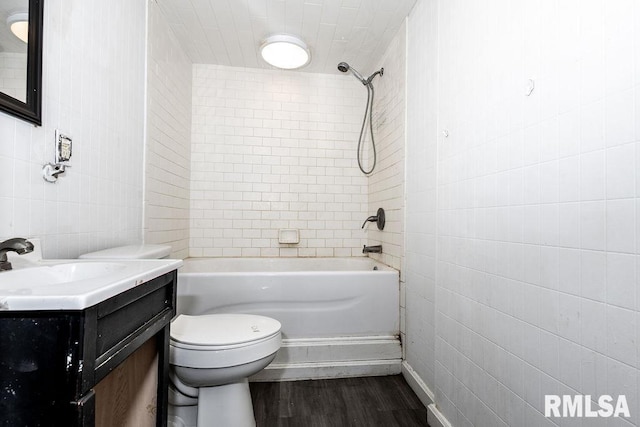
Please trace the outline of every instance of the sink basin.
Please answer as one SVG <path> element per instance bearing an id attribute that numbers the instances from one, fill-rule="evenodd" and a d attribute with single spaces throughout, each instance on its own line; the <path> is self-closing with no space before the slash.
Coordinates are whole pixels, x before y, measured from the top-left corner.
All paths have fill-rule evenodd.
<path id="1" fill-rule="evenodd" d="M 129 260 L 97 260 L 93 261 L 75 260 L 47 260 L 22 262 L 17 256 L 13 270 L 0 272 L 0 311 L 41 310 L 82 310 L 158 277 L 174 271 L 182 265 L 182 260 L 159 260 L 151 259 Z"/>
<path id="2" fill-rule="evenodd" d="M 0 273 L 0 289 L 4 291 L 9 291 L 19 288 L 23 294 L 26 290 L 24 286 L 16 286 L 17 284 L 24 285 L 28 287 L 74 282 L 94 278 L 107 276 L 125 268 L 124 264 L 113 262 L 74 262 L 68 263 L 17 269 Z"/>

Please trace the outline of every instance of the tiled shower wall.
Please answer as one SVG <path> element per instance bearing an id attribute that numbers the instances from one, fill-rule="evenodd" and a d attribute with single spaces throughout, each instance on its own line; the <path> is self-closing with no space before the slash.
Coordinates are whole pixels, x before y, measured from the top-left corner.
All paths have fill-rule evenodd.
<path id="1" fill-rule="evenodd" d="M 211 65 L 193 65 L 193 100 L 190 256 L 360 256 L 367 235 L 359 228 L 368 214 L 367 178 L 357 168 L 355 152 L 366 95 L 359 83 L 350 75 L 333 75 L 239 68 Z M 300 244 L 278 244 L 279 229 L 297 229 L 300 233 Z"/>
<path id="2" fill-rule="evenodd" d="M 406 26 L 402 25 L 374 70 L 367 70 L 366 75 L 384 67 L 384 74 L 375 78 L 373 84 L 375 89 L 373 119 L 377 156 L 376 167 L 368 179 L 368 197 L 369 215 L 374 215 L 379 207 L 385 208 L 386 222 L 384 230 L 379 232 L 374 222 L 367 225 L 367 245 L 381 244 L 384 252 L 380 255 L 371 254 L 372 257 L 401 271 L 403 254 L 404 196 L 405 124 L 406 38 Z M 369 169 L 372 155 L 369 132 L 364 142 L 368 150 L 368 161 L 363 162 L 365 169 Z"/>
<path id="3" fill-rule="evenodd" d="M 117 0 L 108 2 L 92 0 L 45 1 L 43 65 L 43 127 L 36 127 L 0 112 L 0 240 L 18 236 L 42 238 L 44 256 L 52 258 L 74 257 L 84 252 L 141 240 L 142 234 L 142 179 L 144 123 L 145 0 Z M 56 184 L 45 183 L 41 174 L 42 164 L 53 161 L 54 133 L 57 127 L 74 139 L 72 165 Z"/>
<path id="4" fill-rule="evenodd" d="M 175 38 L 156 2 L 149 0 L 148 33 L 147 112 L 147 138 L 145 168 L 145 243 L 170 244 L 172 248 L 172 257 L 185 258 L 189 255 L 190 175 L 191 144 L 191 99 L 192 65 Z"/>
<path id="5" fill-rule="evenodd" d="M 421 343 L 408 354 L 425 353 L 427 382 L 435 393 L 436 406 L 454 426 L 507 426 L 580 425 L 573 420 L 551 420 L 543 417 L 545 394 L 627 395 L 632 418 L 611 420 L 589 419 L 583 425 L 637 425 L 640 421 L 638 397 L 640 359 L 638 354 L 640 293 L 638 289 L 639 240 L 640 90 L 640 4 L 632 0 L 474 2 L 425 0 L 413 12 L 409 27 L 409 45 L 427 43 L 434 35 L 421 29 L 438 19 L 438 49 L 423 49 L 424 60 L 410 58 L 408 91 L 417 97 L 410 104 L 409 117 L 437 118 L 437 138 L 432 125 L 409 132 L 415 146 L 437 144 L 437 259 L 435 303 L 435 362 L 431 363 L 430 347 Z M 420 313 L 433 308 L 428 296 L 407 309 L 408 324 L 428 325 Z M 407 278 L 407 289 L 418 283 L 417 292 L 430 292 L 431 262 L 415 269 L 424 277 Z M 430 78 L 424 63 L 438 63 L 438 97 L 431 97 L 431 86 L 416 82 Z M 432 230 L 420 237 L 420 228 L 409 220 L 407 240 L 424 238 L 424 245 L 433 245 Z M 408 202 L 410 214 L 423 194 L 409 183 Z M 419 164 L 409 161 L 407 177 L 419 172 Z M 435 379 L 429 379 L 429 370 L 435 371 Z"/>

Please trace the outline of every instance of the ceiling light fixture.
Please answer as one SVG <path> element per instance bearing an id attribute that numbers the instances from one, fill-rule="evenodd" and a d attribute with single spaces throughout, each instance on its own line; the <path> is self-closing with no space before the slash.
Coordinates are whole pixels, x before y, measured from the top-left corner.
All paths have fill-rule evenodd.
<path id="1" fill-rule="evenodd" d="M 304 66 L 308 64 L 310 60 L 310 52 L 305 43 L 297 37 L 289 35 L 274 35 L 265 40 L 261 47 L 261 54 L 264 60 L 269 64 L 278 68 L 285 69 L 296 69 Z"/>
<path id="2" fill-rule="evenodd" d="M 12 33 L 21 40 L 25 43 L 28 43 L 28 12 L 18 12 L 11 15 L 7 18 L 7 23 L 10 28 Z"/>

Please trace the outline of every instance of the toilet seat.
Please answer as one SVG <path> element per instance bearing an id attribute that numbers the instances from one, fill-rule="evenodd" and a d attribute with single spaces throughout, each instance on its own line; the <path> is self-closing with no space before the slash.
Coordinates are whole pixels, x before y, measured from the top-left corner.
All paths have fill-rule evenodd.
<path id="1" fill-rule="evenodd" d="M 195 368 L 224 368 L 253 362 L 275 353 L 281 347 L 281 324 L 277 320 L 262 316 L 243 314 L 212 314 L 198 316 L 180 315 L 171 323 L 170 356 L 170 363 L 180 366 Z"/>
<path id="2" fill-rule="evenodd" d="M 270 337 L 280 332 L 281 324 L 277 320 L 263 316 L 246 314 L 215 314 L 194 316 L 182 314 L 175 318 L 171 325 L 171 340 L 173 344 L 185 348 L 203 349 L 205 347 L 209 350 L 221 350 L 249 345 Z"/>

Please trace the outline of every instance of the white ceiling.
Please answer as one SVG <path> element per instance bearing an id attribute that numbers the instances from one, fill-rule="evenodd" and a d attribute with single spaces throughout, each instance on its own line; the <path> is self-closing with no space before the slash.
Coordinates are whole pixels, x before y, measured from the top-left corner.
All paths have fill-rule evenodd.
<path id="1" fill-rule="evenodd" d="M 26 44 L 21 41 L 12 34 L 7 24 L 7 18 L 15 12 L 28 12 L 28 0 L 0 0 L 0 52 L 22 52 L 26 53 Z"/>
<path id="2" fill-rule="evenodd" d="M 259 47 L 268 36 L 282 33 L 300 36 L 309 47 L 312 55 L 311 62 L 300 71 L 327 73 L 337 73 L 337 63 L 345 61 L 366 75 L 370 73 L 417 0 L 156 0 L 192 62 L 256 68 L 273 68 L 263 62 L 259 54 Z"/>

